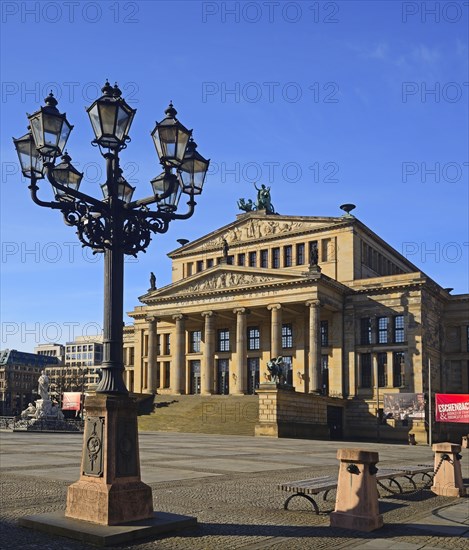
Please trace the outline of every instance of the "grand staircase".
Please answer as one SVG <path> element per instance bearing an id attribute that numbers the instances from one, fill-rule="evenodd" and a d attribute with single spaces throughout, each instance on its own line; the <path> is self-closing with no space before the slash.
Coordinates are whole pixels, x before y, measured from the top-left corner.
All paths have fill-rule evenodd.
<path id="1" fill-rule="evenodd" d="M 149 414 L 141 414 L 138 418 L 139 431 L 156 431 L 240 435 L 254 435 L 254 428 L 258 420 L 258 397 L 254 395 L 238 396 L 228 396 L 214 395 L 210 396 L 190 395 L 156 395 L 154 399 L 153 411 Z"/>

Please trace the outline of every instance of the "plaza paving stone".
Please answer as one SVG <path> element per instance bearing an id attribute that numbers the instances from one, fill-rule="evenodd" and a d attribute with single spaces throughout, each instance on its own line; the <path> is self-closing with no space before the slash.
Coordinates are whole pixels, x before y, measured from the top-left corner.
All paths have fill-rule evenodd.
<path id="1" fill-rule="evenodd" d="M 291 502 L 291 510 L 285 511 L 283 505 L 286 495 L 276 489 L 278 483 L 338 472 L 337 448 L 360 448 L 379 451 L 380 467 L 406 463 L 433 463 L 433 456 L 429 447 L 349 442 L 333 442 L 215 435 L 147 432 L 140 434 L 140 454 L 143 480 L 152 486 L 155 510 L 198 517 L 198 527 L 179 533 L 118 548 L 178 550 L 270 549 L 274 550 L 364 548 L 368 550 L 466 550 L 469 546 L 469 500 L 436 496 L 427 489 L 400 496 L 382 494 L 380 508 L 385 524 L 383 528 L 370 534 L 330 528 L 328 513 L 334 508 L 334 495 L 325 502 L 321 501 L 321 515 L 314 515 L 308 502 L 298 498 Z M 21 516 L 64 510 L 67 486 L 78 478 L 82 439 L 80 434 L 33 434 L 0 432 L 1 493 L 0 548 L 18 549 L 79 550 L 93 547 L 68 539 L 50 536 L 18 526 L 17 521 Z M 463 478 L 469 483 L 469 451 L 463 449 Z"/>

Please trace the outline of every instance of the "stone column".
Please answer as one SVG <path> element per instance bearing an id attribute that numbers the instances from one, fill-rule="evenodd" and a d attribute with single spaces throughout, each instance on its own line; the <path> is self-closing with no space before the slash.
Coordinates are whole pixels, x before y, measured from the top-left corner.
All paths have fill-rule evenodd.
<path id="1" fill-rule="evenodd" d="M 202 312 L 202 316 L 205 318 L 204 337 L 205 342 L 201 373 L 201 394 L 209 395 L 213 393 L 213 378 L 214 364 L 215 342 L 215 338 L 214 315 L 212 311 Z"/>
<path id="2" fill-rule="evenodd" d="M 320 393 L 321 385 L 321 373 L 320 356 L 321 352 L 320 339 L 320 300 L 313 300 L 306 303 L 310 307 L 309 318 L 309 343 L 308 366 L 308 389 L 309 393 Z"/>
<path id="3" fill-rule="evenodd" d="M 246 340 L 247 324 L 246 317 L 248 310 L 245 308 L 238 308 L 233 311 L 237 315 L 236 336 L 236 349 L 235 368 L 233 373 L 234 391 L 229 392 L 235 394 L 245 394 L 247 390 L 246 385 L 247 352 Z"/>
<path id="4" fill-rule="evenodd" d="M 152 394 L 156 393 L 157 375 L 157 340 L 156 336 L 157 326 L 157 318 L 153 316 L 146 318 L 148 325 L 148 350 L 147 373 L 147 385 L 143 392 Z"/>
<path id="5" fill-rule="evenodd" d="M 276 358 L 282 354 L 282 312 L 280 304 L 275 304 L 273 305 L 268 305 L 267 309 L 271 311 L 271 349 L 270 347 L 271 358 Z"/>
<path id="6" fill-rule="evenodd" d="M 173 393 L 178 394 L 184 393 L 185 383 L 185 357 L 186 353 L 185 346 L 185 316 L 180 314 L 173 316 L 176 326 L 175 335 L 174 350 L 173 355 L 174 359 L 172 363 L 171 376 L 171 388 Z"/>

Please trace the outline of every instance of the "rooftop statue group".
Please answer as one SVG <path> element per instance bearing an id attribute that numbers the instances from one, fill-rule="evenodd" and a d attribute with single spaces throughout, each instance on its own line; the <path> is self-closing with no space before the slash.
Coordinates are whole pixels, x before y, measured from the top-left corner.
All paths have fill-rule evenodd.
<path id="1" fill-rule="evenodd" d="M 238 200 L 238 205 L 239 209 L 248 212 L 258 210 L 265 210 L 267 214 L 274 214 L 276 213 L 273 205 L 271 199 L 270 187 L 266 187 L 263 183 L 259 189 L 254 183 L 254 186 L 257 192 L 257 200 L 255 204 L 250 198 L 246 201 L 243 197 Z"/>
<path id="2" fill-rule="evenodd" d="M 42 371 L 38 381 L 38 387 L 37 392 L 40 398 L 35 401 L 35 406 L 33 403 L 29 403 L 27 408 L 21 412 L 21 418 L 25 420 L 32 419 L 40 419 L 63 420 L 64 416 L 58 405 L 59 404 L 53 404 L 49 395 L 49 379 L 45 371 Z"/>

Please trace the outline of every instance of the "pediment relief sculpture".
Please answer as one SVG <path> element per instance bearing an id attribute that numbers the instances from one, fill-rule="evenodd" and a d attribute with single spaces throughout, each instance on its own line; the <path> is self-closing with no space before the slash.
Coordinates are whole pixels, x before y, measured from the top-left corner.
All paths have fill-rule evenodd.
<path id="1" fill-rule="evenodd" d="M 303 222 L 291 221 L 262 220 L 256 219 L 252 219 L 239 226 L 233 227 L 227 231 L 225 235 L 219 237 L 210 243 L 215 247 L 222 247 L 224 239 L 229 243 L 243 242 L 252 239 L 256 239 L 273 235 L 278 235 L 284 233 L 289 233 L 303 229 L 305 225 Z"/>
<path id="2" fill-rule="evenodd" d="M 276 278 L 269 276 L 256 275 L 241 273 L 235 273 L 227 272 L 200 280 L 180 290 L 180 293 L 192 293 L 204 290 L 212 290 L 223 289 L 232 287 L 247 286 L 268 282 L 272 282 Z"/>

